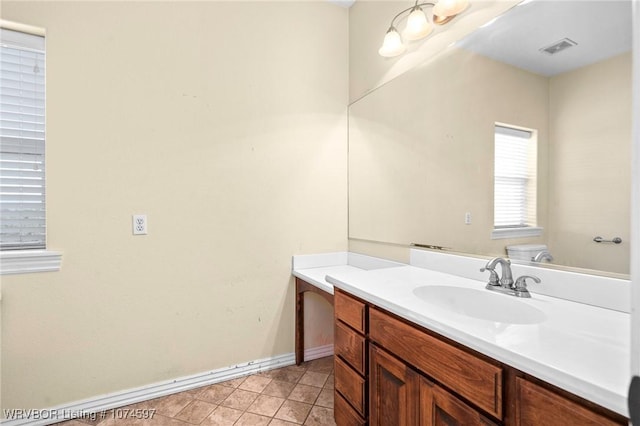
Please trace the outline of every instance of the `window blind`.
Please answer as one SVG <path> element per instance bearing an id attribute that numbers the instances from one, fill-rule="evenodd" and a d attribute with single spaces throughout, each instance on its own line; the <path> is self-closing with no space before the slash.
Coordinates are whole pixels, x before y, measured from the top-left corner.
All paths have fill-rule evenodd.
<path id="1" fill-rule="evenodd" d="M 45 54 L 44 37 L 24 33 L 1 28 L 0 33 L 0 250 L 29 249 L 44 249 L 46 244 L 45 185 Z"/>
<path id="2" fill-rule="evenodd" d="M 495 125 L 494 192 L 494 228 L 502 228 L 535 226 L 535 199 L 532 195 L 532 179 L 536 178 L 532 170 L 532 150 L 531 144 L 532 132 Z"/>

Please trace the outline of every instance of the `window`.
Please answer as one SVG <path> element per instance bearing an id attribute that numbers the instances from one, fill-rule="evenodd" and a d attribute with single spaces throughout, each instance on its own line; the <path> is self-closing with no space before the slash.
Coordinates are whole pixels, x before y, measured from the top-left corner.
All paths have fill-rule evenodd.
<path id="1" fill-rule="evenodd" d="M 540 235 L 542 230 L 536 226 L 537 198 L 537 182 L 536 178 L 537 162 L 537 143 L 535 131 L 499 124 L 495 124 L 494 188 L 494 230 L 492 234 L 493 239 L 533 236 Z"/>
<path id="2" fill-rule="evenodd" d="M 0 236 L 1 270 L 2 274 L 30 271 L 52 270 L 51 261 L 60 254 L 46 251 L 45 168 L 45 43 L 44 36 L 14 29 L 15 25 L 3 21 L 0 30 Z"/>

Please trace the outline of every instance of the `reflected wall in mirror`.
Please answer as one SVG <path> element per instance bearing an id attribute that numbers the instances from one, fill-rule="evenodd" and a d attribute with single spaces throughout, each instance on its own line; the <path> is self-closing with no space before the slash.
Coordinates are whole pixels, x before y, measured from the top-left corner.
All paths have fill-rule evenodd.
<path id="1" fill-rule="evenodd" d="M 349 237 L 355 239 L 406 245 L 413 243 L 429 244 L 471 254 L 505 256 L 507 244 L 547 244 L 556 265 L 615 274 L 629 274 L 631 107 L 631 1 L 547 1 L 533 0 L 514 7 L 490 25 L 479 29 L 426 64 L 416 67 L 349 106 Z M 535 131 L 537 144 L 536 191 L 533 226 L 542 228 L 541 236 L 496 238 L 494 231 L 494 136 L 497 123 Z M 564 39 L 571 47 L 551 55 L 540 50 Z M 622 238 L 622 244 L 595 243 L 595 236 Z"/>

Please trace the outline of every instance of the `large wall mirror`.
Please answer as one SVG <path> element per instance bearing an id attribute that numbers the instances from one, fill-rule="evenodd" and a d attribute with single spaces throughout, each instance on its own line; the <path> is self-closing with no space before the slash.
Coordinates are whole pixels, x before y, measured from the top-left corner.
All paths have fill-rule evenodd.
<path id="1" fill-rule="evenodd" d="M 447 250 L 480 255 L 506 255 L 506 246 L 525 244 L 545 244 L 552 256 L 552 267 L 573 268 L 614 275 L 629 275 L 630 199 L 631 181 L 631 1 L 559 1 L 537 0 L 524 2 L 429 60 L 354 102 L 349 109 L 349 238 L 402 245 L 416 243 L 443 247 Z M 505 153 L 496 140 L 505 133 L 508 139 L 524 139 L 529 157 L 519 159 L 518 154 Z M 496 211 L 520 210 L 527 220 L 523 226 L 500 225 Z M 502 172 L 518 161 L 530 170 L 527 176 L 502 176 Z M 513 190 L 510 179 L 527 181 Z M 501 188 L 496 185 L 496 179 L 507 181 Z M 605 242 L 620 237 L 621 244 Z"/>

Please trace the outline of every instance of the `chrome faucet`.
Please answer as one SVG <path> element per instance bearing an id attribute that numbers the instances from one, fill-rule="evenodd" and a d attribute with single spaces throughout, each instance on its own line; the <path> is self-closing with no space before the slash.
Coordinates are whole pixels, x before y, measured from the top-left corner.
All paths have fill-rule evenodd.
<path id="1" fill-rule="evenodd" d="M 480 269 L 481 272 L 488 271 L 490 272 L 489 280 L 486 286 L 486 289 L 524 298 L 530 298 L 531 296 L 527 288 L 527 279 L 531 279 L 540 284 L 540 279 L 534 276 L 525 275 L 520 277 L 514 282 L 510 265 L 510 261 L 498 257 L 490 260 L 484 267 Z M 498 264 L 501 265 L 502 273 L 502 277 L 499 278 L 495 268 Z"/>
<path id="2" fill-rule="evenodd" d="M 502 271 L 502 276 L 497 284 L 492 284 L 493 286 L 498 285 L 505 287 L 511 287 L 514 283 L 510 266 L 510 261 L 502 258 L 497 257 L 492 259 L 486 264 L 484 268 L 480 268 L 482 273 L 486 270 L 492 271 L 497 277 L 497 273 L 495 273 L 495 267 L 500 263 Z M 490 282 L 491 284 L 491 277 Z"/>
<path id="3" fill-rule="evenodd" d="M 546 250 L 542 250 L 533 257 L 532 260 L 533 262 L 537 262 L 539 263 L 545 260 L 549 262 L 553 261 L 553 257 L 550 252 Z"/>

